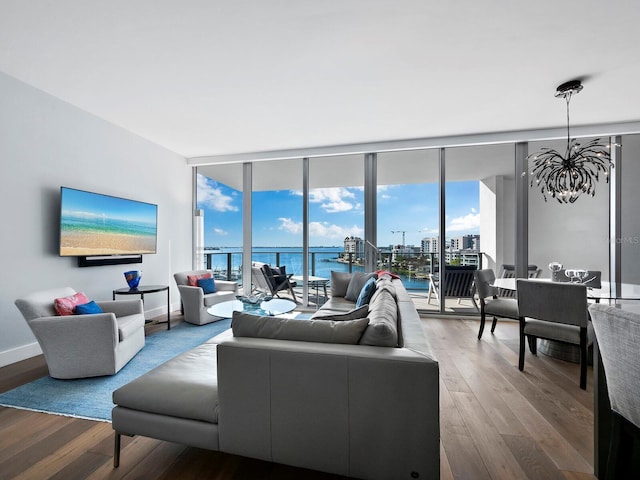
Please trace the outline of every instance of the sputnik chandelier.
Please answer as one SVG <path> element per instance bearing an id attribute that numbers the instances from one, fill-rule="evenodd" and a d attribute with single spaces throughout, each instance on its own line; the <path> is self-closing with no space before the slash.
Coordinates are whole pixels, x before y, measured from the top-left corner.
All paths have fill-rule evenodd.
<path id="1" fill-rule="evenodd" d="M 584 193 L 594 196 L 596 184 L 601 172 L 608 184 L 609 178 L 609 170 L 614 167 L 610 157 L 610 144 L 601 144 L 599 138 L 582 145 L 577 140 L 570 137 L 569 106 L 572 95 L 580 92 L 584 88 L 579 80 L 573 80 L 560 85 L 557 89 L 555 96 L 565 98 L 567 114 L 567 147 L 564 155 L 553 149 L 543 148 L 538 152 L 528 155 L 527 160 L 532 161 L 530 187 L 538 186 L 546 202 L 548 195 L 562 203 L 573 203 Z M 522 175 L 526 175 L 526 170 Z"/>

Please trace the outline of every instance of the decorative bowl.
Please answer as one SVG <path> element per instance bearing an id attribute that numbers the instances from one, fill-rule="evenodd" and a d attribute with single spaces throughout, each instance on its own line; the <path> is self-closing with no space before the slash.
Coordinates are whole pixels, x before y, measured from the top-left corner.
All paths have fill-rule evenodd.
<path id="1" fill-rule="evenodd" d="M 136 270 L 138 271 L 128 271 L 124 273 L 125 278 L 128 284 L 130 289 L 133 290 L 137 289 L 139 285 L 141 279 L 142 271 Z"/>

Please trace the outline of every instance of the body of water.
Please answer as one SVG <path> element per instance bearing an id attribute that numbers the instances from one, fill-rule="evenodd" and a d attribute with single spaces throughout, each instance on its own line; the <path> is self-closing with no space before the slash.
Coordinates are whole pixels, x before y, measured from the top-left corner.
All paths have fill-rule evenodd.
<path id="1" fill-rule="evenodd" d="M 303 254 L 300 247 L 253 247 L 252 260 L 273 265 L 285 266 L 287 273 L 303 276 Z M 338 261 L 339 255 L 343 250 L 339 247 L 311 247 L 309 258 L 309 273 L 319 277 L 331 278 L 331 271 L 349 272 L 349 264 Z M 227 253 L 232 253 L 232 271 L 241 273 L 242 247 L 224 247 L 217 250 L 205 250 L 205 253 L 212 253 L 212 269 L 226 272 L 227 264 Z M 402 280 L 406 288 L 420 290 L 429 288 L 429 280 L 410 277 L 402 275 Z M 362 266 L 352 265 L 352 271 L 363 270 Z M 315 266 L 314 272 L 312 264 L 313 259 Z"/>

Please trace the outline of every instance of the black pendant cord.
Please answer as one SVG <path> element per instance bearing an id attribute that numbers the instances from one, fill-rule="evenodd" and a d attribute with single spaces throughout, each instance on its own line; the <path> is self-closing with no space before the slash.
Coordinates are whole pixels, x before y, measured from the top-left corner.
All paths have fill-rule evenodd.
<path id="1" fill-rule="evenodd" d="M 570 158 L 571 143 L 570 134 L 570 103 L 572 92 L 568 92 L 565 96 L 566 104 L 567 129 L 567 140 L 566 159 Z"/>

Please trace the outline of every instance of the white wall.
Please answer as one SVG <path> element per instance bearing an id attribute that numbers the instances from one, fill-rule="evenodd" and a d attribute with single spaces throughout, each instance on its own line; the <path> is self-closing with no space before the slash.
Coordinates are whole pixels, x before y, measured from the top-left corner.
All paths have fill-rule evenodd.
<path id="1" fill-rule="evenodd" d="M 2 181 L 0 204 L 2 227 L 0 250 L 2 285 L 0 289 L 0 366 L 41 353 L 33 335 L 14 304 L 16 298 L 36 290 L 65 286 L 70 286 L 97 300 L 110 299 L 113 289 L 127 286 L 122 272 L 139 268 L 143 271 L 142 284 L 170 284 L 173 308 L 179 306 L 179 296 L 171 276 L 174 271 L 191 269 L 191 171 L 184 158 L 6 75 L 0 73 L 0 177 Z M 158 204 L 158 254 L 144 256 L 142 264 L 78 268 L 76 258 L 58 257 L 59 189 L 61 185 Z M 166 295 L 150 294 L 145 297 L 145 308 L 148 317 L 166 312 Z"/>
<path id="2" fill-rule="evenodd" d="M 515 185 L 513 179 L 499 175 L 481 179 L 480 184 L 480 204 L 481 223 L 480 228 L 481 250 L 484 254 L 483 268 L 492 268 L 497 275 L 503 263 L 513 264 L 515 256 Z"/>

